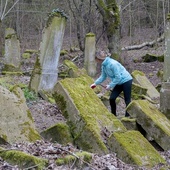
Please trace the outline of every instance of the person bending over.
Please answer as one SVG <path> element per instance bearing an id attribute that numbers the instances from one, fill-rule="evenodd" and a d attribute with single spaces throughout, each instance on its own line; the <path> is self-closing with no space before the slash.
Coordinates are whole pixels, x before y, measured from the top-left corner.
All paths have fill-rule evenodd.
<path id="1" fill-rule="evenodd" d="M 96 58 L 95 58 L 97 63 L 101 63 L 101 74 L 97 80 L 90 86 L 92 89 L 96 87 L 96 85 L 100 85 L 103 81 L 105 81 L 107 77 L 110 79 L 110 84 L 106 85 L 106 90 L 111 90 L 111 92 L 109 100 L 111 108 L 111 112 L 116 116 L 117 116 L 116 111 L 116 99 L 123 90 L 124 96 L 124 98 L 126 106 L 126 108 L 131 101 L 131 95 L 132 83 L 133 79 L 130 73 L 126 70 L 124 66 L 117 61 L 112 58 L 103 51 L 101 51 L 96 53 Z M 125 117 L 129 117 L 130 116 L 128 112 L 126 110 Z"/>

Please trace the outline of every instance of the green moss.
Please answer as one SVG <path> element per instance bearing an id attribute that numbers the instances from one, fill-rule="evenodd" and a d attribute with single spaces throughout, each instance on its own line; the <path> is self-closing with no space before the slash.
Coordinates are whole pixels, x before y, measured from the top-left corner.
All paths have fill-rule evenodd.
<path id="1" fill-rule="evenodd" d="M 144 122 L 150 126 L 150 120 L 152 120 L 155 124 L 155 126 L 159 126 L 160 129 L 169 136 L 170 136 L 170 130 L 169 132 L 170 126 L 169 121 L 166 117 L 166 116 L 161 113 L 160 112 L 154 105 L 149 102 L 145 100 L 136 100 L 138 101 L 133 101 L 130 106 L 127 107 L 130 107 L 134 105 L 137 105 L 141 110 L 141 111 L 145 113 L 149 119 L 148 120 L 147 118 L 148 122 Z M 153 113 L 154 111 L 154 115 Z M 162 123 L 163 122 L 165 123 Z"/>
<path id="2" fill-rule="evenodd" d="M 31 168 L 29 167 L 35 166 L 35 169 L 40 170 L 45 169 L 46 166 L 48 161 L 45 159 L 38 158 L 22 152 L 21 151 L 11 150 L 7 150 L 7 151 L 2 149 L 0 152 L 0 157 L 2 158 L 9 163 L 13 165 L 18 165 L 19 168 L 24 169 Z"/>
<path id="3" fill-rule="evenodd" d="M 90 89 L 89 85 L 91 81 L 87 76 L 80 76 L 79 78 L 69 79 L 69 78 L 62 80 L 59 82 L 67 91 L 67 92 L 75 105 L 75 106 L 78 111 L 77 116 L 82 125 L 78 125 L 82 127 L 80 128 L 74 126 L 79 123 L 75 121 L 77 120 L 71 120 L 73 121 L 71 125 L 68 125 L 71 127 L 74 134 L 74 142 L 78 144 L 82 143 L 81 144 L 81 147 L 85 150 L 87 149 L 88 151 L 92 149 L 93 147 L 92 143 L 98 142 L 95 145 L 101 148 L 101 150 L 106 151 L 107 150 L 105 145 L 102 140 L 101 135 L 101 129 L 105 127 L 109 130 L 126 130 L 122 123 L 111 114 L 103 104 L 99 98 L 95 95 L 92 89 Z M 66 106 L 66 103 L 63 98 L 61 99 L 57 97 L 56 97 L 54 98 L 58 98 L 59 103 L 63 99 L 62 104 L 64 101 L 64 110 Z M 85 137 L 89 139 L 88 141 L 84 139 Z M 91 135 L 93 135 L 93 139 L 92 140 Z M 71 115 L 68 117 L 72 117 Z M 57 100 L 56 103 L 58 104 Z"/>
<path id="4" fill-rule="evenodd" d="M 21 98 L 21 94 L 19 93 L 18 88 L 20 86 L 17 85 L 12 86 L 9 90 L 11 90 L 9 91 L 15 94 L 19 99 Z"/>
<path id="5" fill-rule="evenodd" d="M 57 123 L 56 125 L 49 128 L 41 133 L 41 134 L 44 138 L 53 142 L 58 142 L 58 143 L 66 145 L 66 144 L 71 143 L 72 143 L 73 140 L 70 133 L 69 127 L 64 123 Z"/>
<path id="6" fill-rule="evenodd" d="M 16 38 L 18 39 L 17 34 L 15 33 L 11 34 L 7 34 L 9 35 L 5 36 L 5 39 L 9 39 Z"/>
<path id="7" fill-rule="evenodd" d="M 26 48 L 25 53 L 34 54 L 38 54 L 40 52 L 38 50 L 28 49 L 27 50 Z"/>
<path id="8" fill-rule="evenodd" d="M 22 54 L 22 58 L 26 59 L 30 59 L 30 53 L 26 53 L 26 52 Z"/>
<path id="9" fill-rule="evenodd" d="M 6 144 L 7 142 L 7 136 L 3 134 L 1 134 L 0 139 L 0 144 Z"/>
<path id="10" fill-rule="evenodd" d="M 66 50 L 61 50 L 60 53 L 61 56 L 68 54 L 68 51 Z"/>
<path id="11" fill-rule="evenodd" d="M 9 73 L 13 74 L 10 72 L 15 72 L 15 74 L 18 73 L 19 74 L 20 73 L 21 74 L 22 73 L 20 69 L 20 67 L 16 67 L 12 64 L 5 64 L 2 70 L 2 73 L 6 73 L 11 74 Z"/>
<path id="12" fill-rule="evenodd" d="M 32 128 L 31 127 L 30 122 L 24 122 L 24 123 L 19 125 L 22 127 L 21 134 L 22 135 L 23 134 L 27 137 L 30 142 L 35 142 L 36 140 L 40 140 L 41 138 L 37 131 Z"/>
<path id="13" fill-rule="evenodd" d="M 123 150 L 126 150 L 127 154 L 131 157 L 131 161 L 140 166 L 146 165 L 144 166 L 152 167 L 156 165 L 156 164 L 163 163 L 163 164 L 167 162 L 160 156 L 160 155 L 153 147 L 139 132 L 135 131 L 128 131 L 124 133 L 117 132 L 119 133 L 114 133 L 114 136 L 119 143 L 120 143 L 120 148 L 121 146 Z"/>
<path id="14" fill-rule="evenodd" d="M 49 14 L 48 19 L 46 24 L 46 28 L 47 27 L 51 24 L 54 17 L 63 18 L 67 19 L 69 17 L 64 13 L 65 12 L 61 10 L 57 8 L 58 9 L 53 9 L 51 13 Z"/>
<path id="15" fill-rule="evenodd" d="M 95 37 L 95 34 L 91 32 L 87 34 L 86 33 L 86 37 Z"/>
<path id="16" fill-rule="evenodd" d="M 79 152 L 75 153 L 75 156 L 71 155 L 68 155 L 63 158 L 59 158 L 56 160 L 56 164 L 59 165 L 70 164 L 75 163 L 75 160 L 76 162 L 77 160 L 76 165 L 79 163 L 80 164 L 85 163 L 83 164 L 89 163 L 92 159 L 92 154 L 87 152 Z"/>
<path id="17" fill-rule="evenodd" d="M 33 122 L 34 122 L 34 120 L 30 111 L 31 110 L 27 110 L 27 115 L 29 119 Z"/>
<path id="18" fill-rule="evenodd" d="M 136 77 L 136 75 L 144 76 L 146 75 L 142 72 L 137 70 L 135 70 L 132 72 L 132 76 L 135 77 Z"/>
<path id="19" fill-rule="evenodd" d="M 36 132 L 33 128 L 29 128 L 29 132 L 28 137 L 30 142 L 35 142 L 37 140 L 41 140 L 41 138 L 37 131 Z"/>
<path id="20" fill-rule="evenodd" d="M 57 105 L 63 113 L 63 116 L 67 119 L 68 118 L 68 114 L 66 110 L 66 102 L 63 96 L 59 94 L 55 93 L 53 93 L 52 96 L 53 96 L 55 101 L 57 104 Z"/>

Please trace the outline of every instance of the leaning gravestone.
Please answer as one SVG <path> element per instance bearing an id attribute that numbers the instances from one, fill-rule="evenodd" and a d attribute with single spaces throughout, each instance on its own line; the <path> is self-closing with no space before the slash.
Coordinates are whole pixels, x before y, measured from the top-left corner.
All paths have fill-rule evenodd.
<path id="1" fill-rule="evenodd" d="M 21 59 L 20 52 L 20 43 L 17 36 L 15 32 L 12 28 L 8 28 L 7 30 L 6 28 L 5 37 L 5 57 L 4 61 L 5 59 L 5 64 L 10 65 L 14 67 L 19 68 L 20 66 Z"/>
<path id="2" fill-rule="evenodd" d="M 38 58 L 33 71 L 31 80 L 30 85 L 31 89 L 35 90 L 36 92 L 40 90 L 52 90 L 57 81 L 58 77 L 58 65 L 60 54 L 61 47 L 62 45 L 65 28 L 66 22 L 66 15 L 61 11 L 57 10 L 53 10 L 47 21 L 46 26 L 43 32 L 42 43 L 41 41 L 40 50 L 40 58 Z"/>

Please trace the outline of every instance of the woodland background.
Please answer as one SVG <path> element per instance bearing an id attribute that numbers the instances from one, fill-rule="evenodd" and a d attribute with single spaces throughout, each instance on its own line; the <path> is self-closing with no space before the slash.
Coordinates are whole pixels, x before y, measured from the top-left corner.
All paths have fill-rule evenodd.
<path id="1" fill-rule="evenodd" d="M 40 42 L 42 41 L 42 31 L 46 24 L 49 15 L 53 9 L 58 9 L 63 10 L 68 17 L 63 42 L 63 49 L 70 50 L 71 47 L 75 47 L 80 49 L 82 55 L 84 48 L 84 38 L 87 33 L 92 32 L 96 34 L 96 46 L 103 50 L 107 49 L 108 43 L 106 27 L 103 17 L 100 10 L 95 4 L 100 1 L 105 4 L 115 2 L 115 0 L 0 0 L 0 62 L 4 55 L 5 35 L 5 29 L 10 27 L 15 30 L 21 43 L 21 54 L 28 49 L 38 50 L 40 46 Z M 163 34 L 167 15 L 170 11 L 170 0 L 117 0 L 120 12 L 120 17 L 121 21 L 120 28 L 120 43 L 121 47 L 139 45 L 145 42 L 149 42 L 155 40 Z M 156 86 L 160 81 L 157 76 L 157 72 L 162 69 L 163 65 L 161 62 L 141 63 L 141 57 L 147 53 L 152 53 L 160 55 L 164 52 L 164 41 L 152 47 L 144 47 L 141 49 L 127 51 L 122 54 L 125 55 L 125 66 L 131 71 L 137 69 L 144 72 L 152 83 Z M 41 100 L 28 101 L 28 106 L 35 120 L 36 127 L 40 131 L 44 130 L 63 118 L 57 106 L 40 99 Z M 124 163 L 113 154 L 109 154 L 101 157 L 97 155 L 94 157 L 91 169 L 107 169 L 115 167 L 118 169 L 127 169 L 132 170 L 137 168 L 135 167 Z M 0 159 L 0 166 L 10 170 L 15 168 Z M 164 156 L 169 164 L 170 161 L 170 151 L 164 152 L 160 151 L 160 154 Z M 119 114 L 124 114 L 124 102 L 120 101 L 118 108 Z M 43 147 L 41 155 L 44 154 L 43 149 L 48 147 L 52 143 L 43 143 L 43 141 L 39 144 Z M 24 150 L 29 147 L 22 144 L 15 144 Z M 22 77 L 22 81 L 29 82 L 30 76 Z M 62 170 L 70 170 L 70 167 L 61 167 Z M 35 58 L 31 58 L 33 64 L 31 66 L 35 63 Z M 38 148 L 33 147 L 33 154 Z M 154 170 L 160 169 L 160 165 L 158 165 Z M 144 167 L 140 169 L 145 169 Z"/>
<path id="2" fill-rule="evenodd" d="M 84 40 L 85 36 L 88 32 L 92 32 L 96 34 L 96 43 L 97 47 L 100 47 L 105 48 L 107 45 L 106 29 L 104 21 L 99 9 L 96 5 L 100 0 L 41 0 L 0 0 L 0 56 L 3 56 L 4 52 L 4 45 L 5 29 L 9 27 L 13 28 L 16 32 L 21 43 L 21 54 L 27 49 L 38 49 L 42 38 L 42 31 L 46 23 L 48 16 L 52 10 L 58 8 L 63 11 L 68 17 L 63 45 L 63 48 L 72 46 L 80 48 L 83 52 L 84 46 Z M 159 37 L 163 32 L 166 22 L 166 17 L 169 12 L 170 8 L 170 1 L 168 0 L 116 0 L 118 6 L 119 6 L 121 23 L 120 26 L 120 31 L 121 45 L 127 46 L 140 44 L 146 41 L 151 41 Z M 147 39 L 143 39 L 143 34 L 138 39 L 134 38 L 137 35 L 141 33 L 148 34 Z M 107 6 L 108 3 L 114 3 L 115 0 L 107 1 L 109 0 L 103 0 L 103 3 Z"/>

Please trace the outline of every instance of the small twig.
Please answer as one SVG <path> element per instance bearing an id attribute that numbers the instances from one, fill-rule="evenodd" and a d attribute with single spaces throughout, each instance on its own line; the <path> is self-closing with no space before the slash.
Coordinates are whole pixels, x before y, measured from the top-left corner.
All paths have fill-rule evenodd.
<path id="1" fill-rule="evenodd" d="M 39 164 L 26 168 L 22 169 L 24 170 L 28 170 L 39 166 L 41 164 Z"/>

